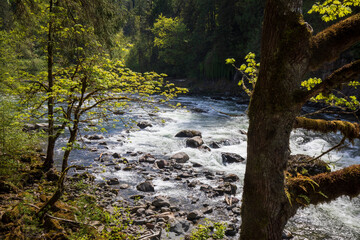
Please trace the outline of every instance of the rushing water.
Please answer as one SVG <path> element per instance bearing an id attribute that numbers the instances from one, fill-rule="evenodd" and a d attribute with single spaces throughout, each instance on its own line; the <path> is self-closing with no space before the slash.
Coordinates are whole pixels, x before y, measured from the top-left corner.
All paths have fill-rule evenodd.
<path id="1" fill-rule="evenodd" d="M 205 169 L 212 171 L 220 171 L 237 174 L 241 180 L 238 184 L 238 193 L 236 197 L 241 199 L 241 194 L 246 163 L 222 165 L 221 152 L 230 152 L 239 154 L 246 159 L 246 135 L 242 134 L 240 130 L 247 130 L 248 120 L 245 113 L 247 106 L 243 104 L 239 104 L 232 100 L 215 100 L 209 97 L 189 97 L 181 97 L 176 100 L 184 105 L 187 109 L 175 109 L 163 107 L 154 120 L 145 112 L 134 107 L 132 112 L 123 116 L 140 120 L 149 120 L 153 122 L 153 127 L 138 131 L 131 131 L 127 134 L 120 124 L 115 128 L 108 128 L 108 132 L 104 133 L 106 145 L 86 144 L 90 149 L 96 146 L 99 151 L 74 151 L 71 157 L 73 163 L 87 165 L 94 165 L 98 180 L 111 177 L 116 177 L 123 183 L 132 184 L 139 181 L 143 178 L 134 172 L 116 171 L 111 168 L 105 168 L 105 173 L 100 166 L 96 172 L 96 166 L 100 165 L 93 160 L 98 157 L 101 152 L 116 152 L 122 154 L 130 151 L 135 152 L 139 151 L 157 156 L 168 156 L 181 151 L 186 152 L 190 157 L 190 161 L 203 165 Z M 347 197 L 342 197 L 328 204 L 307 207 L 298 211 L 295 217 L 290 220 L 286 228 L 290 230 L 296 237 L 295 239 L 360 239 L 360 198 L 355 198 L 351 200 Z M 297 130 L 292 133 L 290 146 L 293 155 L 299 153 L 316 156 L 341 141 L 341 136 L 335 134 L 321 135 L 301 130 Z M 201 131 L 205 144 L 214 141 L 223 141 L 227 142 L 219 149 L 214 149 L 210 152 L 203 152 L 196 149 L 186 148 L 184 139 L 173 137 L 176 133 L 184 129 L 192 129 Z M 338 152 L 334 151 L 321 159 L 331 162 L 333 169 L 339 169 L 352 164 L 360 164 L 359 144 L 357 140 L 354 145 L 350 145 Z M 155 178 L 153 181 L 157 195 L 167 195 L 180 201 L 185 200 L 190 193 L 178 183 Z M 206 183 L 212 181 L 205 179 L 200 179 Z M 165 124 L 159 120 L 164 118 Z M 223 114 L 224 112 L 235 116 Z M 133 189 L 130 193 L 137 192 Z"/>

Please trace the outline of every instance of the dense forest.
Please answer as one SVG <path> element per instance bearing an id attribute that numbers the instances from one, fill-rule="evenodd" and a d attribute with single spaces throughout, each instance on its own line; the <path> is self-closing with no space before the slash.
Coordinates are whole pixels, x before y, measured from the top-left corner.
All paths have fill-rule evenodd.
<path id="1" fill-rule="evenodd" d="M 284 229 L 289 220 L 302 208 L 331 201 L 343 195 L 354 197 L 357 205 L 360 182 L 360 169 L 355 155 L 353 164 L 335 165 L 334 169 L 320 158 L 334 150 L 356 145 L 360 137 L 359 116 L 360 39 L 359 0 L 329 0 L 318 3 L 308 0 L 187 0 L 0 0 L 0 237 L 6 239 L 267 239 L 289 239 L 294 237 Z M 135 139 L 138 148 L 151 143 L 138 144 L 136 132 L 144 131 L 143 141 L 149 140 L 147 129 L 170 128 L 165 121 L 174 122 L 194 118 L 196 123 L 188 125 L 203 128 L 207 120 L 197 120 L 197 114 L 212 115 L 223 124 L 241 119 L 249 129 L 228 130 L 234 139 L 216 139 L 217 132 L 205 133 L 192 129 L 183 130 L 175 135 L 177 142 L 174 149 L 163 143 L 164 150 L 148 153 L 130 147 L 119 154 L 106 142 L 115 136 L 109 126 L 121 128 L 117 145 L 125 146 Z M 303 129 L 340 138 L 340 142 L 331 141 L 328 150 L 319 149 L 318 156 L 291 155 L 290 141 L 292 129 Z M 164 181 L 181 182 L 188 193 L 195 189 L 193 195 L 175 203 L 171 198 L 152 194 L 155 190 L 153 183 L 155 174 Z M 120 171 L 137 173 L 133 185 L 121 184 L 121 178 L 105 175 Z M 213 158 L 212 151 L 220 159 L 219 172 L 191 158 Z M 246 160 L 238 154 L 215 151 L 232 146 L 242 147 L 246 144 Z M 170 118 L 183 112 L 182 103 L 195 115 Z M 230 110 L 234 104 L 242 112 L 226 113 L 211 105 Z M 216 181 L 217 187 L 200 182 L 201 177 Z M 93 158 L 95 167 L 76 158 Z M 136 189 L 132 192 L 121 195 L 118 189 Z M 159 136 L 167 139 L 174 132 L 166 132 Z M 95 156 L 84 152 L 95 143 L 99 145 L 89 149 Z M 204 219 L 205 214 L 212 215 L 214 219 Z M 182 149 L 197 149 L 186 154 Z M 188 93 L 196 97 L 182 99 Z M 200 105 L 204 97 L 210 102 Z M 306 162 L 293 163 L 293 159 Z M 356 230 L 351 237 L 358 237 Z M 237 171 L 235 175 L 231 163 Z"/>

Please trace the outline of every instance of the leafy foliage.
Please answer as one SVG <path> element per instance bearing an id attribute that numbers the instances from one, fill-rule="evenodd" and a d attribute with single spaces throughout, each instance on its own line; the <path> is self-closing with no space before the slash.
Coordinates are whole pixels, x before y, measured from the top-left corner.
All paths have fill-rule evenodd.
<path id="1" fill-rule="evenodd" d="M 251 97 L 253 91 L 255 87 L 258 76 L 258 68 L 260 67 L 260 63 L 256 63 L 255 58 L 256 57 L 254 53 L 250 52 L 245 56 L 246 64 L 242 64 L 239 68 L 234 65 L 235 61 L 235 59 L 231 58 L 230 59 L 226 59 L 226 64 L 231 64 L 235 69 L 241 73 L 242 77 L 243 78 L 239 81 L 238 85 L 242 87 L 245 92 Z M 249 87 L 247 86 L 250 85 Z"/>
<path id="2" fill-rule="evenodd" d="M 316 2 L 308 12 L 310 14 L 315 12 L 320 14 L 321 16 L 322 14 L 322 20 L 326 22 L 335 20 L 339 18 L 341 18 L 352 13 L 352 8 L 350 7 L 356 7 L 360 6 L 360 1 L 358 0 L 326 0 L 322 3 L 318 2 Z"/>
<path id="3" fill-rule="evenodd" d="M 206 219 L 204 224 L 199 224 L 196 229 L 192 231 L 190 238 L 192 240 L 197 240 L 216 239 L 224 239 L 225 235 L 226 225 L 225 223 L 218 222 L 214 222 L 207 219 Z"/>

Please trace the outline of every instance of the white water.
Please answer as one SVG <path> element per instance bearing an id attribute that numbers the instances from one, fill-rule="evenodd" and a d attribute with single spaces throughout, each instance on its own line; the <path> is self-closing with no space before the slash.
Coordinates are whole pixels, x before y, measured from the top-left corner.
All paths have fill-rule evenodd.
<path id="1" fill-rule="evenodd" d="M 199 163 L 211 171 L 223 171 L 237 174 L 241 180 L 238 184 L 238 193 L 236 197 L 241 198 L 242 183 L 245 170 L 245 163 L 222 165 L 220 153 L 225 152 L 237 153 L 246 158 L 246 136 L 240 133 L 240 130 L 247 130 L 248 120 L 244 112 L 248 106 L 237 104 L 233 101 L 217 101 L 207 97 L 182 97 L 176 100 L 191 110 L 164 108 L 158 114 L 159 119 L 166 119 L 165 124 L 157 119 L 153 127 L 138 131 L 131 131 L 126 142 L 122 145 L 116 140 L 123 139 L 124 132 L 120 129 L 110 129 L 106 136 L 108 152 L 117 152 L 121 154 L 130 151 L 139 151 L 155 155 L 164 155 L 168 156 L 181 151 L 186 152 L 190 157 L 190 161 Z M 346 196 L 328 204 L 323 204 L 315 207 L 311 206 L 298 211 L 297 215 L 288 223 L 287 228 L 293 232 L 297 239 L 360 239 L 360 198 L 349 200 Z M 321 135 L 299 130 L 292 132 L 290 147 L 293 155 L 299 153 L 316 156 L 341 141 L 341 136 L 333 134 L 329 135 Z M 185 139 L 173 137 L 176 133 L 184 129 L 201 130 L 205 144 L 214 141 L 229 140 L 233 143 L 228 146 L 224 146 L 219 149 L 214 149 L 210 152 L 203 152 L 196 149 L 185 148 Z M 333 151 L 321 159 L 332 162 L 333 169 L 337 169 L 354 164 L 360 164 L 359 144 L 357 140 L 354 146 L 350 146 L 338 152 Z M 191 193 L 180 187 L 181 183 L 171 182 L 154 179 L 155 191 L 157 195 L 166 195 L 176 198 L 185 198 Z M 140 178 L 136 173 L 111 170 L 98 174 L 98 179 L 116 177 L 122 182 L 131 183 Z M 92 153 L 76 152 L 72 155 L 73 163 L 80 163 L 85 165 L 94 164 L 93 159 L 99 156 L 99 152 Z M 130 116 L 140 121 L 150 119 L 146 113 L 134 109 Z M 243 116 L 231 117 L 219 112 L 224 112 Z M 191 111 L 194 107 L 206 111 L 202 113 Z M 201 182 L 211 184 L 211 180 L 203 178 Z"/>

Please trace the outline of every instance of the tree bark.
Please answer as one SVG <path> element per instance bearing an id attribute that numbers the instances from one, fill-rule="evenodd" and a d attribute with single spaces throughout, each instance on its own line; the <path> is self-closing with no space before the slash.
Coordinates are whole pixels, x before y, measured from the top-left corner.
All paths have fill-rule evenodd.
<path id="1" fill-rule="evenodd" d="M 294 94 L 300 84 L 302 77 L 307 70 L 307 65 L 310 54 L 309 49 L 311 35 L 301 17 L 302 0 L 281 1 L 269 0 L 266 6 L 262 36 L 261 61 L 259 76 L 249 107 L 248 151 L 243 196 L 242 213 L 241 240 L 258 239 L 281 239 L 282 231 L 287 221 L 285 211 L 288 205 L 288 201 L 284 191 L 284 173 L 289 155 L 289 139 L 295 117 L 299 114 L 301 106 L 295 101 Z"/>
<path id="2" fill-rule="evenodd" d="M 49 0 L 49 25 L 48 34 L 47 51 L 48 51 L 47 55 L 47 59 L 48 67 L 47 65 L 48 79 L 48 92 L 47 90 L 48 98 L 47 102 L 48 112 L 48 136 L 47 153 L 45 161 L 43 166 L 46 171 L 53 167 L 54 161 L 54 153 L 56 138 L 55 139 L 54 120 L 54 97 L 52 96 L 53 92 L 53 84 L 54 86 L 53 79 L 53 22 L 52 18 L 53 10 L 53 0 Z"/>
<path id="3" fill-rule="evenodd" d="M 312 37 L 312 32 L 302 18 L 302 0 L 268 0 L 266 4 L 262 33 L 261 62 L 258 79 L 252 96 L 249 108 L 249 123 L 246 173 L 245 175 L 241 216 L 242 220 L 240 240 L 274 240 L 281 239 L 282 231 L 290 216 L 294 215 L 297 208 L 291 207 L 285 192 L 284 173 L 289 155 L 289 138 L 297 117 L 303 104 L 310 98 L 311 94 L 304 95 L 301 84 L 305 75 L 309 70 L 316 69 L 326 62 L 334 60 L 339 54 L 359 40 L 359 29 L 360 23 L 358 14 L 347 19 Z M 332 80 L 339 79 L 340 74 L 335 74 Z M 338 41 L 345 36 L 349 37 L 343 41 Z M 341 82 L 352 80 L 346 77 Z M 346 71 L 350 72 L 355 69 L 351 67 Z M 324 57 L 329 50 L 329 58 Z M 353 72 L 352 77 L 358 73 Z M 353 30 L 357 31 L 352 36 Z"/>

